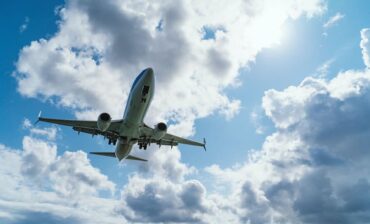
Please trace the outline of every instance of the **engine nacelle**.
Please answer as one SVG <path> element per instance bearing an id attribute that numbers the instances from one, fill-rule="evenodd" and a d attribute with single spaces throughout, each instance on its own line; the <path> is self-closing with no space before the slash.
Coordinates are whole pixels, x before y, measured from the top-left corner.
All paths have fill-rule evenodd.
<path id="1" fill-rule="evenodd" d="M 167 125 L 165 123 L 161 122 L 157 124 L 154 129 L 154 134 L 153 132 L 152 138 L 156 139 L 154 140 L 159 140 L 164 137 L 167 131 Z"/>
<path id="2" fill-rule="evenodd" d="M 111 123 L 111 116 L 107 113 L 101 113 L 98 118 L 97 125 L 97 126 L 99 130 L 104 132 L 105 131 L 108 129 Z"/>

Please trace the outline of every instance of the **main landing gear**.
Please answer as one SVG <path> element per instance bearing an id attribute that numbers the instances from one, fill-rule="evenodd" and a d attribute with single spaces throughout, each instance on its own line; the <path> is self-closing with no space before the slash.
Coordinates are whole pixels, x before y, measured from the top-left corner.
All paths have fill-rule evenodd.
<path id="1" fill-rule="evenodd" d="M 116 145 L 117 141 L 117 139 L 109 139 L 108 142 L 109 145 L 114 144 L 112 145 Z"/>
<path id="2" fill-rule="evenodd" d="M 143 149 L 146 150 L 148 145 L 150 145 L 151 141 L 151 139 L 149 138 L 143 137 L 139 139 L 138 142 L 139 149 Z"/>
<path id="3" fill-rule="evenodd" d="M 139 143 L 139 149 L 143 149 L 146 150 L 147 149 L 147 145 L 149 144 L 145 143 Z"/>

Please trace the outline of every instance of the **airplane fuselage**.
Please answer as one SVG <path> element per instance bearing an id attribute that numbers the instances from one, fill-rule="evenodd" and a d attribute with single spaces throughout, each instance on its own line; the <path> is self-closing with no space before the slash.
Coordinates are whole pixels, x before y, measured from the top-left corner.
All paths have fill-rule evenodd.
<path id="1" fill-rule="evenodd" d="M 127 157 L 130 153 L 134 144 L 135 144 L 140 136 L 140 128 L 143 124 L 143 120 L 145 116 L 154 94 L 155 82 L 154 73 L 151 68 L 147 68 L 140 73 L 133 83 L 129 95 L 123 117 L 123 121 L 120 127 L 119 134 L 121 136 L 118 140 L 115 153 L 117 158 L 121 160 Z M 129 138 L 124 136 L 130 136 Z"/>
<path id="2" fill-rule="evenodd" d="M 145 159 L 130 155 L 133 145 L 137 143 L 140 149 L 146 150 L 148 145 L 152 144 L 156 144 L 160 146 L 170 146 L 171 148 L 180 144 L 184 144 L 203 147 L 205 150 L 205 138 L 203 143 L 187 139 L 168 133 L 167 132 L 167 125 L 163 122 L 159 122 L 152 128 L 144 123 L 144 119 L 153 97 L 155 86 L 155 79 L 153 69 L 147 68 L 140 73 L 133 82 L 127 101 L 126 107 L 123 115 L 123 119 L 113 120 L 109 114 L 105 112 L 101 113 L 96 120 L 71 120 L 42 117 L 40 112 L 37 122 L 41 121 L 60 125 L 69 126 L 79 133 L 81 132 L 93 135 L 101 135 L 108 140 L 108 144 L 113 144 L 117 146 L 115 152 L 89 152 L 92 154 L 103 156 L 115 157 L 120 161 L 124 159 L 142 161 L 148 161 Z"/>

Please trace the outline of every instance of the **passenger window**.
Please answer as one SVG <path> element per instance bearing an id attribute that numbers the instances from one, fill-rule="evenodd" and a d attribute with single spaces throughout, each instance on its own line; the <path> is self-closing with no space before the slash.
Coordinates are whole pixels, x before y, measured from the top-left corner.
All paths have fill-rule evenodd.
<path id="1" fill-rule="evenodd" d="M 149 92 L 149 86 L 147 86 L 145 85 L 142 90 L 142 96 L 146 96 Z"/>

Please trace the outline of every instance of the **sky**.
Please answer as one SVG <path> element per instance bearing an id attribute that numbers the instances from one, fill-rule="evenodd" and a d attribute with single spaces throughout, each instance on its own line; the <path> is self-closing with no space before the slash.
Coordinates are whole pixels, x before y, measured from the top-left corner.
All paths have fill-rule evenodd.
<path id="1" fill-rule="evenodd" d="M 370 22 L 369 5 L 366 1 L 320 0 L 206 1 L 161 1 L 79 0 L 25 1 L 0 2 L 0 53 L 0 115 L 3 119 L 0 132 L 0 223 L 239 223 L 367 223 L 370 218 L 369 145 L 370 125 L 368 117 L 370 113 Z M 166 147 L 150 146 L 146 151 L 134 148 L 132 154 L 150 160 L 145 163 L 130 160 L 119 163 L 115 159 L 88 155 L 92 151 L 115 151 L 103 138 L 76 133 L 70 128 L 35 122 L 40 110 L 45 117 L 96 120 L 100 112 L 109 112 L 114 119 L 121 119 L 132 81 L 146 67 L 152 67 L 156 76 L 156 92 L 145 121 L 150 126 L 166 121 L 172 134 L 200 141 L 206 137 L 208 151 L 190 146 Z"/>

